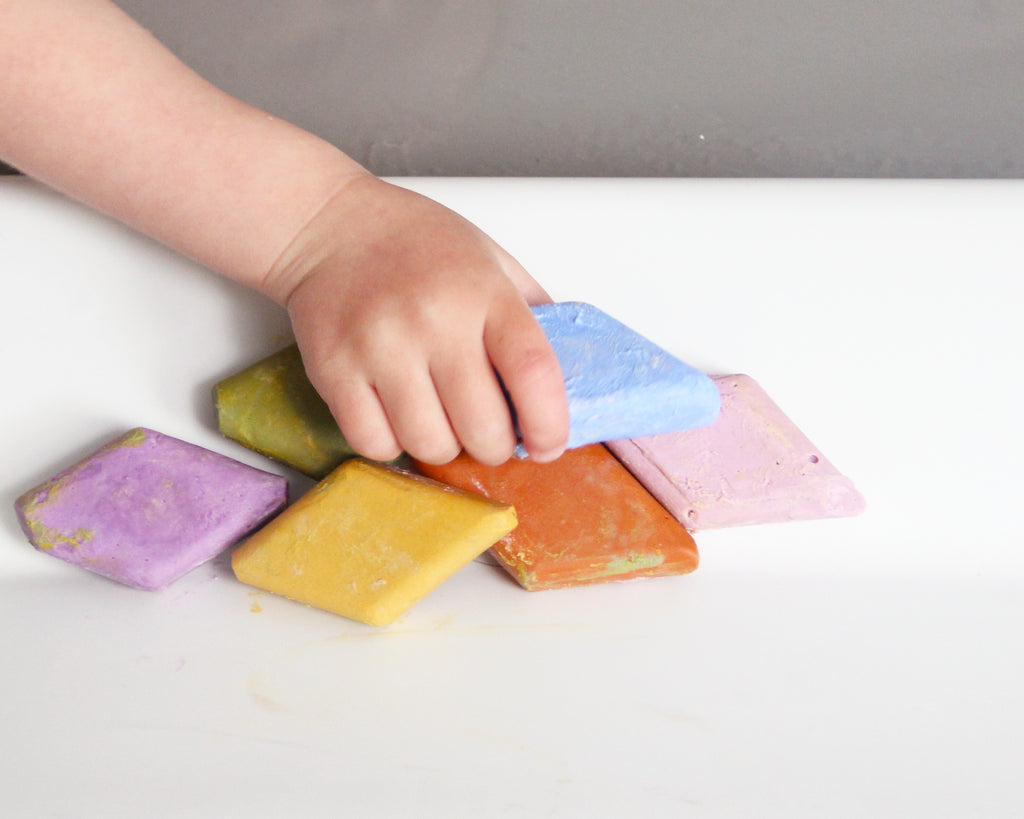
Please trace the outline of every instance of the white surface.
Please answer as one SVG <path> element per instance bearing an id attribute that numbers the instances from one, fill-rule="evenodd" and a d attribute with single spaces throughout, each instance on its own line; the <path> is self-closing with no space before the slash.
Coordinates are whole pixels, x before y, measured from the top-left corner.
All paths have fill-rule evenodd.
<path id="1" fill-rule="evenodd" d="M 591 301 L 700 368 L 752 374 L 868 499 L 862 518 L 735 529 L 698 535 L 703 566 L 687 577 L 529 594 L 488 565 L 472 564 L 389 629 L 373 629 L 243 587 L 221 558 L 159 594 L 132 591 L 31 550 L 17 526 L 12 503 L 19 494 L 129 426 L 147 425 L 265 467 L 267 462 L 218 436 L 208 392 L 214 381 L 284 344 L 289 329 L 279 310 L 139 237 L 23 179 L 1 179 L 0 252 L 5 288 L 0 314 L 6 385 L 0 407 L 0 652 L 0 791 L 4 816 L 389 816 L 1010 817 L 1024 814 L 1018 779 L 1024 752 L 1024 700 L 1019 657 L 1024 634 L 1024 541 L 1020 520 L 1022 431 L 1020 230 L 1024 183 L 408 180 L 474 219 L 523 261 L 557 298 Z"/>

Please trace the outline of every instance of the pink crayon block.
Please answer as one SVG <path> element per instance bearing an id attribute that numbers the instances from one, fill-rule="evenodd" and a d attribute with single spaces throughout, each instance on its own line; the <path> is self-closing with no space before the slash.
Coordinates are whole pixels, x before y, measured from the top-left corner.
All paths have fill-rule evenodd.
<path id="1" fill-rule="evenodd" d="M 763 523 L 859 515 L 866 503 L 851 481 L 840 473 L 751 378 L 744 375 L 714 376 L 722 398 L 721 416 L 709 426 L 673 433 L 609 442 L 607 446 L 672 515 L 691 531 Z"/>
<path id="2" fill-rule="evenodd" d="M 148 429 L 138 428 L 129 432 L 20 497 L 15 504 L 19 522 L 32 544 L 39 550 L 122 583 L 145 590 L 161 589 L 245 536 L 283 508 L 287 500 L 287 480 L 200 447 Z"/>

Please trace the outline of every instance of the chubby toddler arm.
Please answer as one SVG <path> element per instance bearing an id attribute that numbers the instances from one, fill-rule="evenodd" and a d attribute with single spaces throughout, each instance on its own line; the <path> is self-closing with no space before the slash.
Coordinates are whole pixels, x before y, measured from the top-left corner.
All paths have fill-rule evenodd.
<path id="1" fill-rule="evenodd" d="M 307 132 L 231 97 L 203 80 L 108 0 L 0 0 L 0 159 L 287 306 L 308 373 L 356 450 L 372 458 L 390 458 L 401 448 L 425 461 L 445 461 L 464 448 L 486 463 L 503 462 L 513 450 L 513 422 L 501 386 L 512 398 L 526 450 L 539 461 L 558 457 L 568 436 L 568 415 L 558 362 L 526 305 L 547 299 L 542 290 L 510 256 L 472 225 L 435 202 L 375 178 L 338 149 Z"/>

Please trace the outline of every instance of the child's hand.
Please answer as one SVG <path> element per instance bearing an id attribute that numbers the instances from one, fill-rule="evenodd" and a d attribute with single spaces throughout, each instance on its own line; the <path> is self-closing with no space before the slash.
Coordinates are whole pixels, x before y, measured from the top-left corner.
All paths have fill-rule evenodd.
<path id="1" fill-rule="evenodd" d="M 310 380 L 330 407 L 349 443 L 361 454 L 377 460 L 390 460 L 403 450 L 425 462 L 444 463 L 464 449 L 483 463 L 500 464 L 511 456 L 517 438 L 502 383 L 512 401 L 524 445 L 534 460 L 551 460 L 561 454 L 568 439 L 568 411 L 560 364 L 527 305 L 550 299 L 518 263 L 470 223 L 431 200 L 365 174 L 348 183 L 296 238 L 267 278 L 264 290 L 287 306 Z"/>

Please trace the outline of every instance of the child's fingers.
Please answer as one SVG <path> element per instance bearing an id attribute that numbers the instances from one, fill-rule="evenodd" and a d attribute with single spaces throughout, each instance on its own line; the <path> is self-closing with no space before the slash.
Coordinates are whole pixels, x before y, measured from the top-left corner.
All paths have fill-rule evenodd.
<path id="1" fill-rule="evenodd" d="M 516 441 L 510 410 L 495 373 L 482 348 L 478 348 L 432 368 L 433 379 L 454 431 L 466 452 L 482 463 L 492 465 L 504 463 L 512 456 Z"/>
<path id="2" fill-rule="evenodd" d="M 400 445 L 408 454 L 421 461 L 436 464 L 447 463 L 458 455 L 461 447 L 439 398 L 427 367 L 391 367 L 375 384 L 377 393 Z"/>
<path id="3" fill-rule="evenodd" d="M 403 449 L 388 419 L 379 397 L 371 385 L 365 381 L 358 381 L 346 379 L 344 383 L 318 390 L 325 399 L 347 442 L 357 453 L 372 460 L 389 461 L 399 456 Z"/>
<path id="4" fill-rule="evenodd" d="M 558 360 L 545 334 L 525 303 L 518 299 L 507 301 L 488 323 L 485 329 L 485 344 L 490 358 L 502 381 L 514 407 L 524 446 L 531 457 L 538 461 L 550 461 L 562 454 L 568 441 L 569 419 L 564 380 Z"/>

